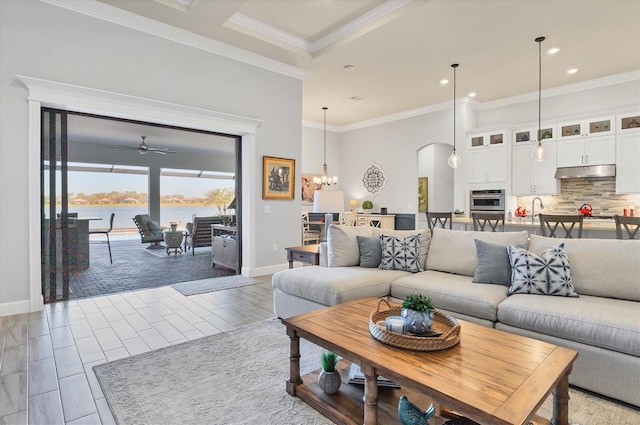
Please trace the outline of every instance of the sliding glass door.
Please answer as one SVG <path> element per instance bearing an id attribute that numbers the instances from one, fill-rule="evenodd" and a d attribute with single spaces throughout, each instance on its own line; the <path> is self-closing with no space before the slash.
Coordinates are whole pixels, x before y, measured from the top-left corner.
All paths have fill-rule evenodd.
<path id="1" fill-rule="evenodd" d="M 41 117 L 41 244 L 42 292 L 45 303 L 69 299 L 69 267 L 72 260 L 70 253 L 78 250 L 76 242 L 78 233 L 76 221 L 69 217 L 67 193 L 67 112 L 46 108 L 42 108 Z"/>

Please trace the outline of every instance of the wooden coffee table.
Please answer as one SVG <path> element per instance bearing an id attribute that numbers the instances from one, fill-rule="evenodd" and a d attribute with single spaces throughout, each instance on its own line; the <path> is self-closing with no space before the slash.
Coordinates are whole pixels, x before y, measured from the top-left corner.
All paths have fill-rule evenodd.
<path id="1" fill-rule="evenodd" d="M 370 335 L 368 326 L 369 316 L 376 308 L 377 298 L 364 298 L 282 320 L 290 339 L 290 376 L 286 384 L 287 392 L 302 399 L 332 421 L 341 424 L 387 424 L 400 423 L 396 413 L 398 398 L 403 394 L 424 410 L 431 400 L 439 407 L 446 406 L 447 410 L 438 409 L 438 417 L 429 423 L 441 424 L 446 413 L 451 410 L 481 424 L 541 424 L 568 425 L 568 377 L 578 352 L 566 348 L 462 321 L 460 342 L 452 348 L 440 351 L 422 352 L 399 349 L 382 343 Z M 317 372 L 300 377 L 299 338 L 304 338 L 359 365 L 365 375 L 364 392 L 345 382 L 347 374 L 343 374 L 343 383 L 338 393 L 330 396 L 323 393 L 317 386 Z M 534 415 L 551 392 L 553 392 L 553 417 L 551 422 Z M 401 389 L 378 388 L 377 380 L 379 374 L 402 385 Z"/>

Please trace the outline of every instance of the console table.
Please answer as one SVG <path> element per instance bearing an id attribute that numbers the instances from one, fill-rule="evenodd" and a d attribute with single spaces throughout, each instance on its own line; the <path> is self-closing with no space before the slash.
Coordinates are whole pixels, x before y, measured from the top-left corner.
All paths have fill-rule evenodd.
<path id="1" fill-rule="evenodd" d="M 356 225 L 369 225 L 369 221 L 379 221 L 380 223 L 379 227 L 384 229 L 395 230 L 395 215 L 369 214 L 357 214 L 356 219 Z"/>

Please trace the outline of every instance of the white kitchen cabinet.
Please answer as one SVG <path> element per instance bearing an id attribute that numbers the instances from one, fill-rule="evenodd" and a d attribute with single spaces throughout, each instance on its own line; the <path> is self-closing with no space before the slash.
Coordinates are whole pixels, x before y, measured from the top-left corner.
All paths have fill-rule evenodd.
<path id="1" fill-rule="evenodd" d="M 557 152 L 557 142 L 544 141 L 543 144 L 547 151 L 548 155 L 546 161 L 534 161 L 532 153 L 536 143 L 530 143 L 525 146 L 522 144 L 513 147 L 512 162 L 512 195 L 556 195 L 560 193 L 559 188 L 559 180 L 555 179 Z"/>
<path id="2" fill-rule="evenodd" d="M 640 131 L 617 134 L 616 149 L 617 154 L 616 167 L 616 193 L 640 193 Z"/>
<path id="3" fill-rule="evenodd" d="M 506 144 L 510 139 L 510 132 L 503 130 L 490 132 L 469 135 L 468 139 L 469 143 L 468 156 L 469 154 L 468 167 L 468 183 L 501 182 L 505 182 L 507 175 L 507 153 Z"/>
<path id="4" fill-rule="evenodd" d="M 636 133 L 640 132 L 640 112 L 635 111 L 637 112 L 617 115 L 617 133 L 620 134 L 632 133 Z"/>
<path id="5" fill-rule="evenodd" d="M 544 124 L 538 132 L 537 127 L 524 128 L 513 131 L 513 140 L 515 146 L 520 145 L 525 145 L 529 143 L 537 141 L 539 138 L 545 141 L 556 141 L 556 125 L 548 125 Z"/>
<path id="6" fill-rule="evenodd" d="M 587 165 L 615 164 L 616 158 L 615 120 L 613 116 L 607 116 L 594 119 L 561 123 L 559 127 L 559 141 L 557 151 L 557 167 L 565 167 Z"/>

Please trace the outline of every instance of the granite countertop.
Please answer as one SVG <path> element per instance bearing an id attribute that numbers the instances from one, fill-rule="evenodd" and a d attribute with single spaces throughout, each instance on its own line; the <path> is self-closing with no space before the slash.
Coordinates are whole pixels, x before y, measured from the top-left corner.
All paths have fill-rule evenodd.
<path id="1" fill-rule="evenodd" d="M 583 224 L 583 229 L 602 230 L 616 230 L 615 221 L 612 219 L 584 219 Z M 535 228 L 539 228 L 540 224 L 537 218 L 534 223 L 531 223 L 531 216 L 520 218 L 514 218 L 510 220 L 506 219 L 505 222 L 505 226 L 510 227 Z M 454 214 L 453 223 L 468 224 L 472 224 L 472 218 L 465 216 L 455 216 Z"/>

